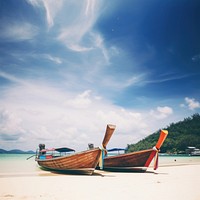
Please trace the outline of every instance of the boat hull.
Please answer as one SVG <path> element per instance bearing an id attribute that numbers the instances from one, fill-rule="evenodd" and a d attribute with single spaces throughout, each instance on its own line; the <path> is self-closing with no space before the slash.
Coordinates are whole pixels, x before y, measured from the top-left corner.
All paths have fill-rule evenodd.
<path id="1" fill-rule="evenodd" d="M 101 152 L 100 148 L 96 148 L 94 149 L 85 151 L 78 153 L 73 154 L 60 157 L 53 158 L 47 159 L 37 159 L 36 157 L 36 160 L 41 167 L 48 170 L 63 172 L 68 173 L 88 174 L 92 174 L 94 171 L 99 161 L 100 156 Z"/>
<path id="2" fill-rule="evenodd" d="M 146 170 L 150 164 L 153 158 L 155 157 L 154 169 L 155 171 L 158 167 L 158 152 L 166 138 L 168 134 L 168 131 L 166 130 L 162 130 L 161 129 L 159 138 L 155 146 L 151 149 L 144 150 L 140 151 L 122 154 L 114 156 L 108 156 L 104 158 L 103 168 L 104 170 L 121 171 L 146 171 Z"/>
<path id="3" fill-rule="evenodd" d="M 129 153 L 113 156 L 109 156 L 104 158 L 104 165 L 103 169 L 109 171 L 135 171 L 133 172 L 142 171 L 146 171 L 149 165 L 156 153 L 156 151 L 152 149 L 147 150 Z"/>

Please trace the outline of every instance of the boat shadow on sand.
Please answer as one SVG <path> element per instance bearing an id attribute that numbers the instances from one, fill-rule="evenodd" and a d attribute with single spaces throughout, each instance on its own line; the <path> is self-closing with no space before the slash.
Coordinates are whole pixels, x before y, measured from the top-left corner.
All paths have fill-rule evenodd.
<path id="1" fill-rule="evenodd" d="M 168 173 L 162 173 L 154 171 L 138 171 L 122 170 L 115 172 L 117 171 L 109 171 L 99 170 L 95 170 L 92 174 L 82 173 L 78 171 L 74 170 L 66 171 L 58 170 L 60 171 L 54 170 L 45 169 L 41 167 L 40 166 L 41 170 L 45 171 L 50 172 L 50 174 L 54 175 L 58 175 L 75 176 L 92 176 L 109 177 L 114 177 L 118 176 L 116 175 L 121 173 L 126 174 L 144 174 L 161 175 L 168 175 Z M 48 176 L 46 173 L 45 176 Z"/>
<path id="2" fill-rule="evenodd" d="M 38 167 L 43 171 L 49 172 L 55 175 L 57 174 L 58 175 L 64 175 L 73 176 L 75 175 L 80 176 L 78 175 L 85 176 L 99 176 L 103 177 L 104 175 L 104 173 L 103 175 L 101 170 L 101 172 L 97 171 L 94 171 L 92 174 L 88 173 L 84 172 L 86 171 L 69 170 L 65 171 L 67 170 L 52 170 L 41 167 Z"/>

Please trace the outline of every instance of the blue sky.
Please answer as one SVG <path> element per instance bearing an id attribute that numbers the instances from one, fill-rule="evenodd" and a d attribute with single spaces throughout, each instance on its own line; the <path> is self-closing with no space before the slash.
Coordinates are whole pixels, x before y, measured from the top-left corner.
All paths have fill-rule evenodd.
<path id="1" fill-rule="evenodd" d="M 96 146 L 100 145 L 104 134 L 106 125 L 110 123 L 118 126 L 108 146 L 113 147 L 124 147 L 128 144 L 133 143 L 162 128 L 200 111 L 200 2 L 196 0 L 122 0 L 109 1 L 81 0 L 22 0 L 18 1 L 12 0 L 0 0 L 0 123 L 0 148 L 12 149 L 19 148 L 26 150 L 35 149 L 40 142 L 45 143 L 50 147 L 66 146 L 80 150 L 86 149 L 88 143 L 93 142 Z"/>

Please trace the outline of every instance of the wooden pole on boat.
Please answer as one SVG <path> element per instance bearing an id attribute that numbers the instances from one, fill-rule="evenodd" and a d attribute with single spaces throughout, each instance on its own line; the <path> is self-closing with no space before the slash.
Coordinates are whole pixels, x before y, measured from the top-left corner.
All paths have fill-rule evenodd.
<path id="1" fill-rule="evenodd" d="M 106 148 L 107 145 L 116 127 L 115 125 L 108 124 L 106 130 L 104 138 L 102 144 L 103 148 Z"/>
<path id="2" fill-rule="evenodd" d="M 104 159 L 106 151 L 106 147 L 116 127 L 115 125 L 108 124 L 106 130 L 105 135 L 103 140 L 101 149 L 101 153 L 99 161 L 99 165 L 100 169 L 103 169 L 104 161 Z"/>
<path id="3" fill-rule="evenodd" d="M 160 132 L 160 136 L 157 143 L 155 147 L 156 147 L 157 151 L 158 150 L 160 149 L 168 134 L 168 131 L 166 130 L 161 130 Z"/>
<path id="4" fill-rule="evenodd" d="M 37 155 L 33 155 L 25 159 L 27 160 L 33 157 L 34 156 L 35 156 Z"/>

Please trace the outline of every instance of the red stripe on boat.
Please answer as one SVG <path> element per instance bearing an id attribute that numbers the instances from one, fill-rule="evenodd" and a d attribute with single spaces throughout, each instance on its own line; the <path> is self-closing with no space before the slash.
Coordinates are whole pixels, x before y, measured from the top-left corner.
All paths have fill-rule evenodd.
<path id="1" fill-rule="evenodd" d="M 145 167 L 148 167 L 150 164 L 152 160 L 156 154 L 156 151 L 153 151 L 150 155 L 148 159 L 145 164 Z"/>

